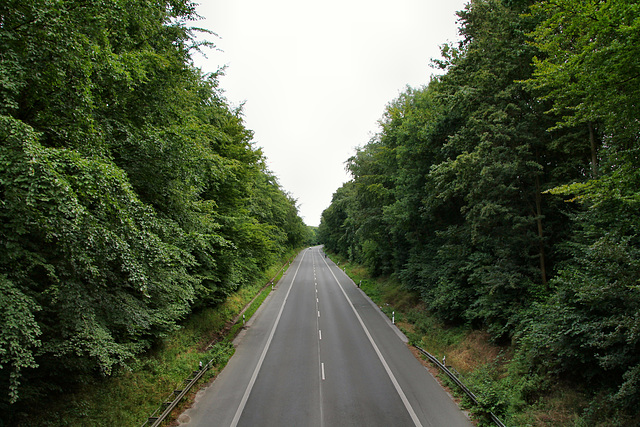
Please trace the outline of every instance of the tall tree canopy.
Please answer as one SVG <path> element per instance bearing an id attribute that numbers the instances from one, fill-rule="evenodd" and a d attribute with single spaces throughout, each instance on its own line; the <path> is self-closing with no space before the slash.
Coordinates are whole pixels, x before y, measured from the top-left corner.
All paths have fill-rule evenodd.
<path id="1" fill-rule="evenodd" d="M 458 14 L 462 39 L 457 45 L 443 45 L 442 58 L 433 62 L 443 73 L 421 88 L 409 88 L 387 106 L 378 134 L 347 162 L 353 179 L 336 192 L 331 205 L 323 214 L 318 236 L 328 248 L 369 266 L 373 274 L 396 274 L 408 288 L 419 291 L 427 308 L 445 320 L 487 328 L 496 339 L 513 338 L 531 370 L 588 383 L 595 394 L 605 391 L 617 408 L 634 408 L 640 395 L 640 349 L 637 335 L 640 312 L 640 289 L 638 285 L 639 173 L 638 42 L 640 10 L 636 2 L 557 0 L 541 1 L 473 0 Z"/>
<path id="2" fill-rule="evenodd" d="M 188 0 L 114 0 L 95 2 L 72 0 L 11 0 L 0 3 L 0 310 L 0 386 L 3 391 L 0 413 L 16 401 L 33 399 L 77 381 L 84 375 L 107 374 L 126 366 L 155 340 L 174 329 L 195 306 L 216 304 L 247 282 L 285 251 L 304 244 L 309 232 L 298 215 L 296 204 L 267 169 L 262 152 L 251 143 L 252 133 L 244 127 L 240 111 L 229 106 L 218 86 L 218 74 L 204 75 L 193 65 L 190 55 L 200 44 L 188 22 L 196 20 L 195 4 Z"/>

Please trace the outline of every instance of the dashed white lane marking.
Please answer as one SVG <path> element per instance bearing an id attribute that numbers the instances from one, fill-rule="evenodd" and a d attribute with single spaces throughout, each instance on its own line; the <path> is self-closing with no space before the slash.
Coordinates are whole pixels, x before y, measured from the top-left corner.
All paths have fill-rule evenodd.
<path id="1" fill-rule="evenodd" d="M 322 380 L 325 380 L 325 370 L 324 363 L 321 363 L 321 374 Z"/>

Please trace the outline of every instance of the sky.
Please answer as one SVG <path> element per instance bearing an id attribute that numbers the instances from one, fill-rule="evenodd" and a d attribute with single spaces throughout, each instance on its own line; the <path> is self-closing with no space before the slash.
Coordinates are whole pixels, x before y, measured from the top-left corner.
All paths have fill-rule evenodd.
<path id="1" fill-rule="evenodd" d="M 225 75 L 220 78 L 220 85 L 232 106 L 243 106 L 245 126 L 254 132 L 254 146 L 261 148 L 267 160 L 267 165 L 285 191 L 298 201 L 300 215 L 308 226 L 319 226 L 322 211 L 330 205 L 333 193 L 352 177 L 345 170 L 345 163 L 379 131 L 378 122 L 382 117 L 386 106 L 408 87 L 424 86 L 437 71 L 430 67 L 431 59 L 439 58 L 441 44 L 458 40 L 456 11 L 463 9 L 467 0 L 327 0 L 323 1 L 283 0 L 202 0 L 196 11 L 203 18 L 192 25 L 216 32 L 217 37 L 207 36 L 216 44 L 217 50 L 205 50 L 206 56 L 194 55 L 195 64 L 205 72 L 213 72 L 226 65 Z"/>

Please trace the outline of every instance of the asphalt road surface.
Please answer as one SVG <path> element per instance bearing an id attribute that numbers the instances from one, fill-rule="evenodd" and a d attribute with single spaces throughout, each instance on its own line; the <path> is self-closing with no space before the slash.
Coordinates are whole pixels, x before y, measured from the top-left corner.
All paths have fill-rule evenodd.
<path id="1" fill-rule="evenodd" d="M 468 419 L 422 365 L 413 356 L 402 339 L 402 335 L 380 311 L 330 259 L 324 257 L 321 246 L 303 250 L 238 338 L 236 352 L 223 371 L 209 387 L 199 392 L 193 407 L 180 416 L 180 425 L 192 427 L 213 426 L 319 426 L 323 427 L 344 426 L 440 426 L 445 427 L 472 426 Z"/>

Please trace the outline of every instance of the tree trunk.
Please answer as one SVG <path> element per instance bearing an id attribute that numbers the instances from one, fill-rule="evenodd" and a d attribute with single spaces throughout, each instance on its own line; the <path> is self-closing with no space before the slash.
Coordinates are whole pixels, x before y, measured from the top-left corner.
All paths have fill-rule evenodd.
<path id="1" fill-rule="evenodd" d="M 596 178 L 598 176 L 597 159 L 597 153 L 595 139 L 594 130 L 592 122 L 588 123 L 591 152 L 591 162 L 592 178 Z"/>
<path id="2" fill-rule="evenodd" d="M 542 282 L 545 288 L 548 289 L 548 284 L 546 271 L 545 260 L 544 240 L 542 220 L 541 203 L 542 196 L 541 194 L 540 179 L 538 174 L 535 175 L 536 193 L 535 197 L 536 207 L 536 219 L 538 231 L 539 243 L 539 248 L 540 266 Z"/>

